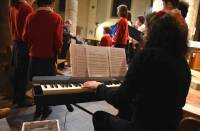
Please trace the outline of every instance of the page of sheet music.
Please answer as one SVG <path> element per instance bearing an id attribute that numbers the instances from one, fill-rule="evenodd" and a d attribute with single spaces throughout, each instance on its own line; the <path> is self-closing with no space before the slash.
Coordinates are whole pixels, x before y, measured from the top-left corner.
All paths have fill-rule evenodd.
<path id="1" fill-rule="evenodd" d="M 126 75 L 127 69 L 126 57 L 125 53 L 125 49 L 121 48 L 113 48 L 111 47 L 109 51 L 109 55 L 110 69 L 110 76 L 113 77 L 119 77 L 123 76 L 122 77 Z"/>
<path id="2" fill-rule="evenodd" d="M 109 77 L 110 75 L 109 67 L 108 50 L 110 48 L 106 47 L 90 46 L 86 46 L 86 56 L 88 72 L 89 77 Z"/>
<path id="3" fill-rule="evenodd" d="M 84 45 L 72 44 L 71 43 L 70 50 L 71 56 L 70 54 L 71 59 L 70 57 L 71 62 L 72 76 L 75 77 L 88 77 L 86 56 L 86 50 Z"/>

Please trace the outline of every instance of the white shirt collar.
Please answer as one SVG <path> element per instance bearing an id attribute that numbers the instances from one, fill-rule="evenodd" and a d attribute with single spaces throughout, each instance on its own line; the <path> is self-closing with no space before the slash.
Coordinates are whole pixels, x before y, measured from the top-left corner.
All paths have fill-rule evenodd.
<path id="1" fill-rule="evenodd" d="M 53 9 L 50 7 L 41 7 L 37 8 L 37 11 L 44 10 L 50 11 L 53 12 Z"/>

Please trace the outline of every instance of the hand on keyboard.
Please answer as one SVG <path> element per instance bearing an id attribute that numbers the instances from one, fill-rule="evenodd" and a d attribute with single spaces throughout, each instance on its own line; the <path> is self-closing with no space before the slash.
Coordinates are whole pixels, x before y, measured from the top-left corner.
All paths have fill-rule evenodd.
<path id="1" fill-rule="evenodd" d="M 95 89 L 100 85 L 102 84 L 102 83 L 95 81 L 88 81 L 81 85 L 82 88 L 86 88 Z"/>

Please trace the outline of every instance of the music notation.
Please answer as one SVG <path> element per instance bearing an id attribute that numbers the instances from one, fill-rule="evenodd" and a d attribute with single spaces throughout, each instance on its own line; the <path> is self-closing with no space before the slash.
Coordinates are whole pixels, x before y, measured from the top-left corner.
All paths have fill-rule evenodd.
<path id="1" fill-rule="evenodd" d="M 121 48 L 103 47 L 94 46 L 86 45 L 72 45 L 71 47 L 71 51 L 72 55 L 71 56 L 72 76 L 75 77 L 116 77 L 125 76 L 127 71 L 127 67 L 126 60 L 125 50 Z"/>

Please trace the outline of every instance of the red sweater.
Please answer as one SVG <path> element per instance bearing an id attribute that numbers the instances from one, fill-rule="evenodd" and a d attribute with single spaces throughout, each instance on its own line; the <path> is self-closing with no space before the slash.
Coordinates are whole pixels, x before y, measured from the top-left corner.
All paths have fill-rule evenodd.
<path id="1" fill-rule="evenodd" d="M 12 40 L 16 40 L 21 41 L 22 39 L 22 34 L 26 18 L 32 11 L 33 13 L 33 9 L 28 3 L 24 2 L 19 2 L 13 6 L 10 7 L 9 12 L 9 25 L 10 29 L 11 37 Z"/>
<path id="2" fill-rule="evenodd" d="M 102 37 L 99 45 L 102 46 L 107 46 L 111 47 L 112 45 L 112 38 L 108 35 L 106 35 Z"/>
<path id="3" fill-rule="evenodd" d="M 128 22 L 126 18 L 122 17 L 121 17 L 118 22 L 117 25 L 116 29 L 116 33 L 114 37 L 114 41 L 115 45 L 116 43 L 121 44 L 124 46 L 127 44 L 128 34 Z"/>
<path id="4" fill-rule="evenodd" d="M 49 10 L 44 10 L 38 10 L 28 16 L 24 30 L 23 39 L 28 45 L 29 51 L 29 55 L 30 57 L 45 58 L 55 58 L 59 49 L 62 47 L 63 31 L 62 24 L 62 20 L 61 16 L 54 12 Z"/>

